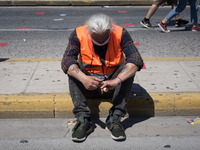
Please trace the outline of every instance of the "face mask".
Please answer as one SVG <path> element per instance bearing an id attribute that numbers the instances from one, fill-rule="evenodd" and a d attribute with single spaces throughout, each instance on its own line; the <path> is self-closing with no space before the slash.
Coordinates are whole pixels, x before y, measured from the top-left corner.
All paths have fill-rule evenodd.
<path id="1" fill-rule="evenodd" d="M 108 43 L 110 39 L 110 35 L 107 40 L 105 42 L 101 43 L 100 43 L 96 41 L 91 37 L 92 42 L 96 45 L 99 46 L 103 46 L 107 44 L 108 44 Z"/>

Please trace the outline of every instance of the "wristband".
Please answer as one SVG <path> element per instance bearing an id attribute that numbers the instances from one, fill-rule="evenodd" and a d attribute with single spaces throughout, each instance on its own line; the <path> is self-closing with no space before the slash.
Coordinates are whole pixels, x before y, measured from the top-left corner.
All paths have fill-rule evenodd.
<path id="1" fill-rule="evenodd" d="M 118 77 L 115 78 L 118 79 L 118 84 L 122 83 L 122 80 Z"/>

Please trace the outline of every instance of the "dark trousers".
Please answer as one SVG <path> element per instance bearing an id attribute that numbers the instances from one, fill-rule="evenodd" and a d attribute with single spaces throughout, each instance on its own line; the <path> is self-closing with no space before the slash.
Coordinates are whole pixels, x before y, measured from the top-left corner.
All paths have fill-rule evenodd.
<path id="1" fill-rule="evenodd" d="M 110 108 L 109 115 L 118 115 L 124 117 L 126 113 L 126 109 L 125 105 L 127 104 L 131 91 L 133 82 L 134 76 L 128 79 L 120 84 L 114 89 L 107 92 L 102 95 L 101 96 L 100 89 L 100 88 L 90 91 L 91 90 L 86 90 L 82 83 L 73 77 L 71 76 L 69 76 L 69 87 L 70 93 L 74 106 L 73 112 L 76 118 L 77 117 L 82 116 L 86 117 L 90 117 L 91 112 L 90 111 L 89 107 L 87 105 L 87 98 L 112 98 L 112 100 L 113 106 Z M 115 72 L 110 78 L 111 79 L 113 79 L 117 77 L 117 76 L 121 71 L 125 65 L 124 62 Z"/>

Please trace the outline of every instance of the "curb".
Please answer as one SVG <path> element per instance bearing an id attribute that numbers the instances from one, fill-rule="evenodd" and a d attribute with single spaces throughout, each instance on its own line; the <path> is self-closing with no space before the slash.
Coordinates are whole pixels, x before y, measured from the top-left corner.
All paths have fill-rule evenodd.
<path id="1" fill-rule="evenodd" d="M 74 116 L 72 112 L 73 108 L 74 107 L 69 93 L 49 93 L 45 94 L 33 93 L 22 93 L 20 94 L 0 95 L 0 118 L 73 118 Z M 200 92 L 151 92 L 147 93 L 146 91 L 136 91 L 136 93 L 132 94 L 129 101 L 127 105 L 127 115 L 131 116 L 191 116 L 195 116 L 199 115 L 200 109 Z M 111 100 L 107 99 L 89 99 L 88 104 L 94 117 L 106 117 L 110 108 L 112 105 Z M 11 62 L 22 62 L 24 61 L 29 62 L 52 61 L 61 61 L 61 58 L 1 58 L 0 61 Z M 190 58 L 176 58 L 178 57 L 171 58 L 165 57 L 167 58 L 143 58 L 144 61 L 200 61 L 200 57 Z"/>
<path id="2" fill-rule="evenodd" d="M 51 94 L 18 94 L 4 95 L 0 95 L 0 118 L 70 118 L 74 117 L 72 113 L 73 105 L 71 98 L 69 93 L 53 93 Z M 127 114 L 132 117 L 135 116 L 194 116 L 199 115 L 200 109 L 200 92 L 190 92 L 170 93 L 166 93 L 156 92 L 154 93 L 141 93 L 137 95 L 135 94 L 131 96 L 127 105 Z M 107 99 L 89 99 L 88 104 L 94 117 L 106 117 L 111 106 L 111 100 Z"/>

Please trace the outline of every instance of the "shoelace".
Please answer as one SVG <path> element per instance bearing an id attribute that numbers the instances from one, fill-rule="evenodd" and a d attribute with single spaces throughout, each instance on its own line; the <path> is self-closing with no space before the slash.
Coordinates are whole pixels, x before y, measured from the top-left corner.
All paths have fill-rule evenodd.
<path id="1" fill-rule="evenodd" d="M 82 123 L 78 120 L 76 124 L 73 129 L 73 131 L 77 129 L 81 124 Z"/>
<path id="2" fill-rule="evenodd" d="M 111 131 L 114 127 L 119 126 L 118 128 L 123 131 L 124 131 L 123 127 L 119 122 L 113 121 L 113 122 L 110 127 Z"/>

